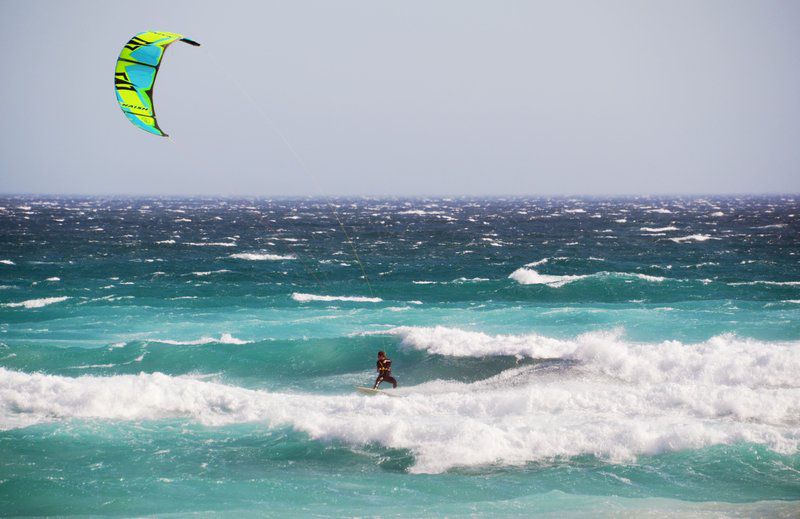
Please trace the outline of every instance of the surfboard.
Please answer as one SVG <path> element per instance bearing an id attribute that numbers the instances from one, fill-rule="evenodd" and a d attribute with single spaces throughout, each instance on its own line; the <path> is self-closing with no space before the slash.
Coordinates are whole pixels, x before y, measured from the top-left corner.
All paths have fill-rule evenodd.
<path id="1" fill-rule="evenodd" d="M 378 389 L 374 389 L 367 387 L 362 387 L 356 386 L 355 388 L 358 392 L 369 395 L 373 396 L 378 394 L 392 397 L 396 397 L 400 395 L 395 395 L 383 390 Z"/>

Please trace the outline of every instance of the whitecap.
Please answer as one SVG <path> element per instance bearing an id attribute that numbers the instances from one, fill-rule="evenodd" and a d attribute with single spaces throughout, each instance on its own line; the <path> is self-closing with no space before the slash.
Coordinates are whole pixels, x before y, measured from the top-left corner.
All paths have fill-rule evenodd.
<path id="1" fill-rule="evenodd" d="M 664 277 L 637 273 L 615 272 L 609 272 L 603 271 L 591 274 L 579 275 L 555 275 L 541 274 L 534 270 L 523 267 L 511 273 L 508 277 L 524 285 L 532 285 L 541 284 L 556 288 L 581 280 L 588 279 L 617 278 L 633 278 L 650 282 L 662 282 L 668 279 Z M 673 280 L 676 281 L 684 281 L 682 280 Z"/>
<path id="2" fill-rule="evenodd" d="M 59 297 L 53 297 L 34 299 L 23 301 L 21 302 L 7 303 L 2 306 L 11 307 L 22 307 L 30 309 L 38 308 L 68 300 L 71 297 L 65 296 L 61 296 Z"/>
<path id="3" fill-rule="evenodd" d="M 296 301 L 300 302 L 323 301 L 328 302 L 333 301 L 356 302 L 366 302 L 375 303 L 384 301 L 380 298 L 375 297 L 353 296 L 339 296 L 319 295 L 294 292 L 291 297 Z"/>
<path id="4" fill-rule="evenodd" d="M 203 277 L 208 276 L 213 274 L 230 273 L 231 271 L 227 269 L 219 269 L 221 270 L 209 271 L 200 271 L 190 273 L 192 274 L 199 277 Z"/>
<path id="5" fill-rule="evenodd" d="M 146 339 L 150 342 L 155 342 L 172 345 L 201 345 L 214 343 L 240 345 L 249 344 L 253 341 L 242 340 L 235 337 L 228 333 L 224 333 L 218 338 L 204 336 L 198 339 L 185 341 L 166 339 Z"/>
<path id="6" fill-rule="evenodd" d="M 703 242 L 709 240 L 720 240 L 720 238 L 713 237 L 709 235 L 702 234 L 689 235 L 691 236 L 668 238 L 672 241 L 676 243 L 680 243 L 692 241 L 699 242 Z"/>
<path id="7" fill-rule="evenodd" d="M 238 245 L 234 242 L 188 242 L 185 244 L 191 246 L 226 247 L 234 247 Z"/>
<path id="8" fill-rule="evenodd" d="M 400 211 L 395 214 L 402 215 L 415 215 L 419 216 L 428 215 L 439 215 L 444 213 L 440 211 L 435 211 L 413 210 L 407 210 L 403 211 Z"/>
<path id="9" fill-rule="evenodd" d="M 654 233 L 661 233 L 669 231 L 674 231 L 679 230 L 677 227 L 673 226 L 667 226 L 665 227 L 656 228 L 646 227 L 641 227 L 640 230 L 645 232 Z"/>
<path id="10" fill-rule="evenodd" d="M 543 258 L 543 259 L 532 262 L 525 265 L 525 267 L 531 267 L 543 265 L 549 262 L 549 258 Z"/>
<path id="11" fill-rule="evenodd" d="M 237 254 L 232 254 L 228 257 L 235 259 L 239 259 L 251 261 L 269 261 L 292 260 L 297 258 L 293 255 L 281 255 L 265 253 L 235 253 Z"/>
<path id="12" fill-rule="evenodd" d="M 534 270 L 522 267 L 511 273 L 508 277 L 516 281 L 521 284 L 526 285 L 542 284 L 557 288 L 572 282 L 585 278 L 585 275 L 551 275 L 541 274 Z"/>
<path id="13" fill-rule="evenodd" d="M 773 224 L 755 227 L 752 227 L 752 229 L 778 229 L 787 227 L 787 224 L 783 223 L 779 223 L 781 224 Z"/>
<path id="14" fill-rule="evenodd" d="M 255 422 L 274 428 L 289 427 L 321 442 L 334 440 L 357 450 L 370 443 L 409 451 L 414 458 L 409 473 L 441 473 L 456 467 L 509 466 L 589 455 L 611 463 L 632 463 L 640 456 L 745 442 L 760 445 L 782 454 L 793 455 L 798 451 L 796 410 L 800 404 L 796 373 L 799 368 L 800 348 L 795 344 L 749 342 L 731 338 L 716 338 L 696 346 L 670 342 L 654 345 L 633 345 L 620 340 L 619 335 L 596 333 L 569 340 L 550 339 L 556 348 L 571 352 L 578 365 L 572 369 L 552 371 L 537 365 L 522 365 L 474 383 L 438 380 L 395 390 L 403 398 L 365 397 L 352 393 L 336 395 L 246 389 L 209 380 L 150 373 L 131 375 L 67 377 L 0 369 L 0 429 L 10 429 L 47 421 L 96 420 L 190 420 L 210 426 Z M 519 343 L 545 341 L 515 336 Z M 487 336 L 503 345 L 502 336 Z"/>
<path id="15" fill-rule="evenodd" d="M 780 281 L 758 280 L 753 281 L 743 282 L 731 282 L 727 285 L 734 286 L 757 285 L 784 286 L 800 286 L 800 281 Z"/>

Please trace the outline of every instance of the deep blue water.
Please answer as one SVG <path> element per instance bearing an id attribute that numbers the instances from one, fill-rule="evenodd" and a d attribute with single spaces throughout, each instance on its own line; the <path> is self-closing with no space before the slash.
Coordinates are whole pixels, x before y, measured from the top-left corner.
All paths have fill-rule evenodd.
<path id="1" fill-rule="evenodd" d="M 113 515 L 177 514 L 367 516 L 655 514 L 798 515 L 800 505 L 800 199 L 788 196 L 597 199 L 351 199 L 313 200 L 0 198 L 0 515 L 94 514 Z M 352 387 L 372 384 L 376 351 L 388 351 L 400 384 L 395 398 L 358 395 Z"/>

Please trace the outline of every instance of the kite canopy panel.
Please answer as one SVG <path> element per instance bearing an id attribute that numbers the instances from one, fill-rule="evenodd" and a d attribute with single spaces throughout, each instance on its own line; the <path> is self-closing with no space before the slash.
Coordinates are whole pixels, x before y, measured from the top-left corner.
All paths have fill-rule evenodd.
<path id="1" fill-rule="evenodd" d="M 153 89 L 156 76 L 165 50 L 172 42 L 181 41 L 197 47 L 199 44 L 176 33 L 149 31 L 137 34 L 124 46 L 116 63 L 115 76 L 115 88 L 118 102 L 124 114 L 134 125 L 150 133 L 160 136 L 168 136 L 158 127 L 153 104 Z"/>

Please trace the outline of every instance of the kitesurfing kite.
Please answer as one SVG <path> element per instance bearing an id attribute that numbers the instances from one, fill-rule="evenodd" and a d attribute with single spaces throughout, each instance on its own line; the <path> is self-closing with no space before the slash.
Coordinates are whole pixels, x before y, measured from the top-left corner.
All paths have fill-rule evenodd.
<path id="1" fill-rule="evenodd" d="M 130 122 L 147 132 L 160 136 L 167 136 L 157 124 L 153 103 L 153 89 L 156 76 L 165 50 L 172 42 L 179 41 L 195 46 L 201 45 L 179 34 L 167 32 L 150 31 L 137 34 L 124 46 L 117 61 L 115 71 L 115 88 L 118 102 L 123 112 Z"/>

